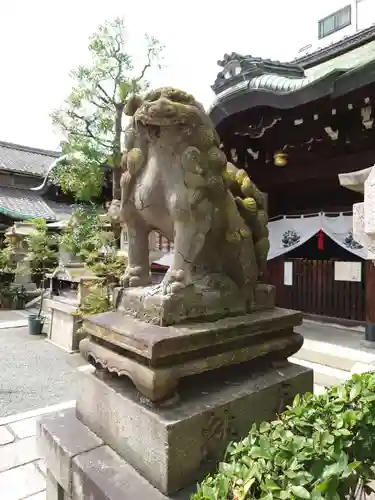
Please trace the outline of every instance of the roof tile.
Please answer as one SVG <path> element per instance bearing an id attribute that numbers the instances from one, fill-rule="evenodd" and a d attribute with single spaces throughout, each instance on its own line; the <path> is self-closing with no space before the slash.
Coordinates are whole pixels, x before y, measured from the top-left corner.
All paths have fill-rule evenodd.
<path id="1" fill-rule="evenodd" d="M 0 141 L 0 169 L 18 173 L 22 173 L 42 177 L 46 175 L 49 166 L 55 158 L 59 157 L 61 154 L 60 152 L 38 149 Z"/>
<path id="2" fill-rule="evenodd" d="M 0 212 L 13 218 L 22 220 L 26 219 L 43 218 L 49 221 L 55 221 L 57 218 L 54 212 L 41 197 L 28 190 L 9 187 L 0 187 Z"/>

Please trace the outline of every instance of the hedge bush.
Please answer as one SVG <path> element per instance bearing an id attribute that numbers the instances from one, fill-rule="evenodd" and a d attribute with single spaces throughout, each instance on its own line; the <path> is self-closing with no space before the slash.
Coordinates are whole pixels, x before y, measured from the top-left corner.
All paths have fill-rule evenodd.
<path id="1" fill-rule="evenodd" d="M 280 500 L 306 499 L 317 500 L 333 500 L 365 498 L 359 495 L 372 492 L 368 484 L 375 476 L 372 468 L 375 461 L 375 373 L 366 373 L 359 375 L 355 375 L 346 383 L 329 389 L 326 393 L 319 395 L 306 394 L 301 397 L 297 394 L 292 405 L 274 421 L 253 425 L 248 436 L 244 440 L 229 444 L 224 460 L 219 466 L 218 472 L 205 478 L 191 500 L 243 500 L 247 499 Z"/>

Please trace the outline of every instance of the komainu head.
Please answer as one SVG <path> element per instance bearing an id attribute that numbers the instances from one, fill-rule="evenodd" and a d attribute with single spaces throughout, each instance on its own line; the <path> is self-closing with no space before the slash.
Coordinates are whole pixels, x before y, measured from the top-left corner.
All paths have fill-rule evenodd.
<path id="1" fill-rule="evenodd" d="M 143 99 L 138 96 L 132 96 L 128 101 L 125 113 L 133 117 L 144 125 L 165 126 L 170 126 L 178 124 L 186 125 L 196 123 L 202 120 L 202 116 L 206 114 L 201 104 L 196 101 L 192 95 L 181 90 L 170 87 L 163 87 L 148 92 Z"/>

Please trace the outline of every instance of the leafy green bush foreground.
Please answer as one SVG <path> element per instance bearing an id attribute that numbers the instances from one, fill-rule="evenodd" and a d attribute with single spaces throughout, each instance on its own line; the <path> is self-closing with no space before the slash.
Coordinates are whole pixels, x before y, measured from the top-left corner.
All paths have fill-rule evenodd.
<path id="1" fill-rule="evenodd" d="M 331 388 L 327 393 L 315 396 L 309 393 L 301 397 L 297 395 L 292 405 L 273 422 L 253 426 L 248 436 L 240 442 L 230 444 L 217 473 L 206 478 L 192 497 L 192 500 L 237 500 L 254 499 L 271 500 L 278 499 L 291 500 L 295 499 L 328 500 L 354 499 L 361 498 L 360 493 L 369 493 L 372 489 L 367 485 L 375 476 L 372 469 L 375 461 L 375 373 L 355 375 L 345 384 Z"/>

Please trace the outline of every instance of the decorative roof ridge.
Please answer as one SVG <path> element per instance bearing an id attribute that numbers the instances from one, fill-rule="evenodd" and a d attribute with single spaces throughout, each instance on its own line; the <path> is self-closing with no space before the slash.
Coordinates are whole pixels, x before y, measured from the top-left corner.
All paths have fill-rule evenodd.
<path id="1" fill-rule="evenodd" d="M 375 40 L 375 23 L 368 28 L 359 31 L 336 42 L 334 42 L 327 46 L 320 48 L 309 54 L 295 58 L 291 62 L 302 66 L 304 70 L 325 62 L 330 59 L 337 57 L 365 44 Z"/>
<path id="2" fill-rule="evenodd" d="M 62 153 L 58 151 L 49 150 L 38 148 L 21 145 L 9 142 L 1 141 L 0 142 L 0 146 L 3 147 L 14 150 L 17 150 L 32 153 L 38 154 L 51 157 L 57 157 L 61 156 Z"/>
<path id="3" fill-rule="evenodd" d="M 303 67 L 293 62 L 289 63 L 282 63 L 279 61 L 246 55 L 244 56 L 233 52 L 230 54 L 225 54 L 223 58 L 217 64 L 223 68 L 218 74 L 214 83 L 211 87 L 216 95 L 242 81 L 267 74 L 280 76 L 292 79 L 303 79 L 305 75 Z"/>

